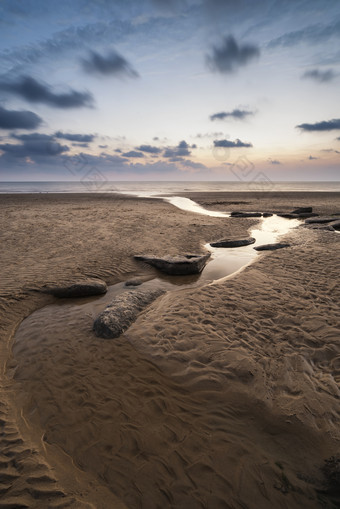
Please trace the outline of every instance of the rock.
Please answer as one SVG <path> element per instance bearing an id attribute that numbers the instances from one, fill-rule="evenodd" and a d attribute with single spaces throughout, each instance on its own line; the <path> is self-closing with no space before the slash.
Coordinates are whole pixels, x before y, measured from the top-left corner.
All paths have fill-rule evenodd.
<path id="1" fill-rule="evenodd" d="M 273 213 L 270 213 L 267 212 L 263 213 L 263 217 L 265 218 L 274 216 L 273 215 Z"/>
<path id="2" fill-rule="evenodd" d="M 240 217 L 244 218 L 257 217 L 262 217 L 262 213 L 258 212 L 237 211 L 232 211 L 230 215 L 232 217 Z"/>
<path id="3" fill-rule="evenodd" d="M 293 214 L 299 214 L 297 215 L 308 213 L 312 213 L 312 207 L 300 207 L 290 212 Z"/>
<path id="4" fill-rule="evenodd" d="M 118 337 L 134 322 L 141 311 L 166 291 L 159 289 L 143 289 L 136 289 L 134 290 L 129 290 L 114 298 L 111 302 L 96 318 L 93 325 L 93 330 L 98 337 L 109 339 Z"/>
<path id="5" fill-rule="evenodd" d="M 133 287 L 141 285 L 143 282 L 142 280 L 138 279 L 130 279 L 132 280 L 128 280 L 125 282 L 125 286 L 130 287 L 128 286 L 133 286 Z"/>
<path id="6" fill-rule="evenodd" d="M 290 244 L 286 243 L 274 243 L 272 244 L 267 244 L 254 247 L 255 250 L 258 251 L 271 250 L 275 250 L 287 247 L 290 247 Z"/>
<path id="7" fill-rule="evenodd" d="M 330 223 L 334 221 L 339 221 L 340 219 L 340 217 L 317 217 L 313 218 L 307 219 L 305 221 L 305 224 L 319 224 Z"/>
<path id="8" fill-rule="evenodd" d="M 340 231 L 340 220 L 336 220 L 336 221 L 330 223 L 330 225 L 334 230 L 339 231 Z"/>
<path id="9" fill-rule="evenodd" d="M 288 213 L 278 213 L 277 216 L 285 218 L 294 219 L 298 219 L 300 216 L 298 214 Z"/>
<path id="10" fill-rule="evenodd" d="M 255 238 L 251 237 L 244 239 L 234 239 L 236 240 L 230 239 L 222 239 L 212 243 L 210 243 L 210 246 L 215 247 L 229 248 L 246 246 L 255 243 Z"/>
<path id="11" fill-rule="evenodd" d="M 92 296 L 104 294 L 107 292 L 107 286 L 105 282 L 101 280 L 97 279 L 89 279 L 68 285 L 52 287 L 46 289 L 45 292 L 51 294 L 56 297 L 61 298 L 75 298 Z"/>
<path id="12" fill-rule="evenodd" d="M 174 275 L 181 275 L 196 274 L 201 272 L 206 264 L 207 261 L 212 254 L 208 253 L 204 255 L 189 254 L 182 256 L 171 257 L 171 256 L 160 258 L 152 256 L 141 256 L 137 255 L 133 257 L 136 259 L 144 262 L 154 267 L 167 274 Z"/>
<path id="13" fill-rule="evenodd" d="M 297 215 L 299 219 L 301 219 L 313 217 L 317 217 L 319 215 L 316 213 L 301 213 Z"/>

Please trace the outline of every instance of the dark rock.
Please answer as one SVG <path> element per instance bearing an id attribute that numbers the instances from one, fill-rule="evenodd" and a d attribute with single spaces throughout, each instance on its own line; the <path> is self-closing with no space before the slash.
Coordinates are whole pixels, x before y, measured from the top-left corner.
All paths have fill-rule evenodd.
<path id="1" fill-rule="evenodd" d="M 171 256 L 160 258 L 152 256 L 134 256 L 135 259 L 145 262 L 154 267 L 167 274 L 174 275 L 181 275 L 196 274 L 201 272 L 206 264 L 207 261 L 212 254 L 208 253 L 204 255 L 190 254 L 182 256 L 171 257 Z"/>
<path id="2" fill-rule="evenodd" d="M 254 247 L 255 250 L 258 251 L 271 250 L 275 250 L 287 247 L 290 247 L 290 244 L 286 243 L 274 243 L 272 244 L 267 244 Z"/>
<path id="3" fill-rule="evenodd" d="M 267 212 L 263 213 L 263 217 L 265 218 L 274 216 L 273 215 L 273 213 L 270 213 Z"/>
<path id="4" fill-rule="evenodd" d="M 336 221 L 330 223 L 330 225 L 334 230 L 339 231 L 340 231 L 340 220 L 336 220 Z"/>
<path id="5" fill-rule="evenodd" d="M 297 215 L 308 213 L 312 213 L 312 207 L 300 207 L 290 212 L 293 214 L 299 214 Z"/>
<path id="6" fill-rule="evenodd" d="M 257 217 L 262 217 L 262 213 L 258 212 L 237 211 L 232 211 L 230 215 L 232 217 L 240 217 L 244 218 Z"/>
<path id="7" fill-rule="evenodd" d="M 294 219 L 298 219 L 300 216 L 298 214 L 288 213 L 278 213 L 277 216 L 285 218 Z"/>
<path id="8" fill-rule="evenodd" d="M 308 224 L 318 224 L 331 223 L 332 221 L 336 221 L 340 220 L 340 217 L 316 217 L 314 218 L 306 219 L 305 223 Z"/>
<path id="9" fill-rule="evenodd" d="M 251 237 L 250 237 L 246 239 L 234 239 L 236 240 L 230 239 L 222 239 L 215 242 L 209 244 L 213 247 L 216 247 L 229 248 L 246 246 L 255 243 L 255 238 Z"/>
<path id="10" fill-rule="evenodd" d="M 51 294 L 56 297 L 61 298 L 73 298 L 93 296 L 98 295 L 105 294 L 107 291 L 107 286 L 105 282 L 101 280 L 97 279 L 89 279 L 68 285 L 52 287 L 46 289 L 45 292 Z"/>
<path id="11" fill-rule="evenodd" d="M 135 321 L 139 313 L 161 295 L 166 291 L 159 289 L 149 289 L 147 290 L 137 289 L 135 290 L 129 290 L 114 298 L 111 302 L 96 318 L 93 325 L 93 329 L 96 335 L 99 337 L 107 339 L 115 338 L 119 336 L 128 329 L 131 324 Z"/>
<path id="12" fill-rule="evenodd" d="M 125 282 L 125 286 L 133 286 L 133 287 L 141 285 L 143 282 L 142 280 L 138 279 L 130 279 L 132 280 L 128 280 Z"/>
<path id="13" fill-rule="evenodd" d="M 316 213 L 300 213 L 299 215 L 298 213 L 298 218 L 302 219 L 307 218 L 313 217 L 317 217 L 319 215 Z"/>

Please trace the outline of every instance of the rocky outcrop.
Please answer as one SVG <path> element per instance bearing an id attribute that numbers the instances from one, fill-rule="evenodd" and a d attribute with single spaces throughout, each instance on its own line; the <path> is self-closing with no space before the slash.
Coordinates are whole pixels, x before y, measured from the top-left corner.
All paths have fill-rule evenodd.
<path id="1" fill-rule="evenodd" d="M 98 337 L 109 339 L 115 338 L 121 335 L 136 319 L 139 313 L 166 291 L 159 289 L 136 289 L 134 290 L 129 290 L 114 298 L 108 306 L 96 318 L 93 325 L 93 330 Z"/>
<path id="2" fill-rule="evenodd" d="M 340 231 L 340 219 L 335 221 L 334 221 L 330 223 L 330 226 L 335 230 Z"/>
<path id="3" fill-rule="evenodd" d="M 261 212 L 257 212 L 239 211 L 234 211 L 229 215 L 232 217 L 246 218 L 257 217 L 262 217 L 262 213 Z"/>
<path id="4" fill-rule="evenodd" d="M 256 251 L 275 250 L 287 247 L 290 247 L 290 244 L 286 243 L 275 243 L 271 244 L 267 244 L 253 247 Z"/>
<path id="5" fill-rule="evenodd" d="M 107 286 L 105 282 L 101 280 L 97 279 L 88 279 L 86 280 L 80 281 L 72 284 L 52 287 L 49 287 L 43 290 L 44 292 L 52 295 L 59 298 L 76 298 L 92 296 L 104 294 L 107 292 Z"/>
<path id="6" fill-rule="evenodd" d="M 340 220 L 340 217 L 316 217 L 314 218 L 310 218 L 305 220 L 305 224 L 323 224 L 330 223 L 334 221 Z"/>
<path id="7" fill-rule="evenodd" d="M 204 255 L 190 254 L 182 256 L 171 257 L 171 256 L 160 258 L 152 256 L 145 256 L 137 255 L 133 257 L 137 260 L 142 261 L 150 265 L 167 274 L 174 275 L 183 275 L 196 274 L 201 272 L 206 264 L 211 255 L 208 253 Z"/>
<path id="8" fill-rule="evenodd" d="M 244 239 L 221 239 L 215 242 L 210 243 L 210 246 L 214 247 L 227 248 L 240 247 L 249 245 L 255 243 L 255 238 L 251 237 Z"/>

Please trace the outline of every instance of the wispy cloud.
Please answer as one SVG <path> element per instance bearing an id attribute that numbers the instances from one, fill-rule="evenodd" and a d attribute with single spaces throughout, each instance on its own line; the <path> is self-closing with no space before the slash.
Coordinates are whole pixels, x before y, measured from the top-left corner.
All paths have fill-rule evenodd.
<path id="1" fill-rule="evenodd" d="M 313 124 L 305 123 L 296 126 L 296 127 L 304 131 L 314 132 L 317 131 L 324 131 L 339 130 L 340 128 L 340 119 L 334 119 L 327 121 L 323 121 L 317 122 Z"/>
<path id="2" fill-rule="evenodd" d="M 71 89 L 71 90 L 65 93 L 57 93 L 53 92 L 50 86 L 44 83 L 40 83 L 32 77 L 28 76 L 23 76 L 14 81 L 4 80 L 0 81 L 0 90 L 8 94 L 18 96 L 31 103 L 43 103 L 53 107 L 66 109 L 69 108 L 88 107 L 92 105 L 93 99 L 92 95 L 88 92 L 79 92 Z"/>
<path id="3" fill-rule="evenodd" d="M 302 29 L 288 32 L 270 41 L 267 47 L 273 48 L 280 46 L 289 47 L 301 43 L 305 43 L 318 44 L 333 37 L 340 37 L 340 21 L 328 25 L 316 24 L 307 26 Z"/>
<path id="4" fill-rule="evenodd" d="M 54 136 L 59 139 L 64 139 L 69 141 L 73 141 L 83 143 L 89 143 L 93 141 L 95 137 L 95 135 L 91 134 L 80 134 L 64 133 L 60 131 L 59 131 L 54 134 Z"/>
<path id="5" fill-rule="evenodd" d="M 210 54 L 206 56 L 207 63 L 211 70 L 222 73 L 230 73 L 235 72 L 238 68 L 246 65 L 251 61 L 260 56 L 260 51 L 258 47 L 252 44 L 247 43 L 245 44 L 239 44 L 232 35 L 225 37 L 220 46 L 214 46 Z"/>
<path id="6" fill-rule="evenodd" d="M 232 148 L 253 147 L 252 143 L 243 142 L 239 139 L 234 140 L 236 141 L 226 140 L 216 140 L 214 141 L 214 145 L 215 147 Z"/>
<path id="7" fill-rule="evenodd" d="M 331 69 L 326 70 L 322 71 L 318 69 L 311 69 L 313 70 L 306 71 L 302 76 L 303 79 L 310 79 L 316 81 L 320 83 L 326 83 L 332 81 L 336 76 L 335 72 Z"/>
<path id="8" fill-rule="evenodd" d="M 210 120 L 212 121 L 217 120 L 224 120 L 228 118 L 230 118 L 238 120 L 243 120 L 250 116 L 254 114 L 254 112 L 252 111 L 237 109 L 235 109 L 229 112 L 219 112 L 214 114 L 210 116 Z"/>
<path id="9" fill-rule="evenodd" d="M 129 62 L 122 56 L 113 50 L 104 56 L 99 53 L 92 50 L 86 58 L 81 59 L 82 66 L 85 71 L 90 74 L 96 74 L 108 76 L 120 76 L 139 77 L 138 73 L 133 68 Z"/>

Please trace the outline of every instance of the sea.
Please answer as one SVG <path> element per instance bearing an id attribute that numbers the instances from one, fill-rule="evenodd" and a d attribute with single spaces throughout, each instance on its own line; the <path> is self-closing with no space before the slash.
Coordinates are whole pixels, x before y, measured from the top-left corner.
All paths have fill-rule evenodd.
<path id="1" fill-rule="evenodd" d="M 36 193 L 87 193 L 91 192 L 102 193 L 115 193 L 130 194 L 138 196 L 175 195 L 180 193 L 201 192 L 293 192 L 340 192 L 340 181 L 334 182 L 324 182 L 320 181 L 316 182 L 281 182 L 271 181 L 267 179 L 247 181 L 201 181 L 120 181 L 104 181 L 96 179 L 89 180 L 69 181 L 49 181 L 41 182 L 37 181 L 25 182 L 0 182 L 0 193 L 5 194 Z"/>

